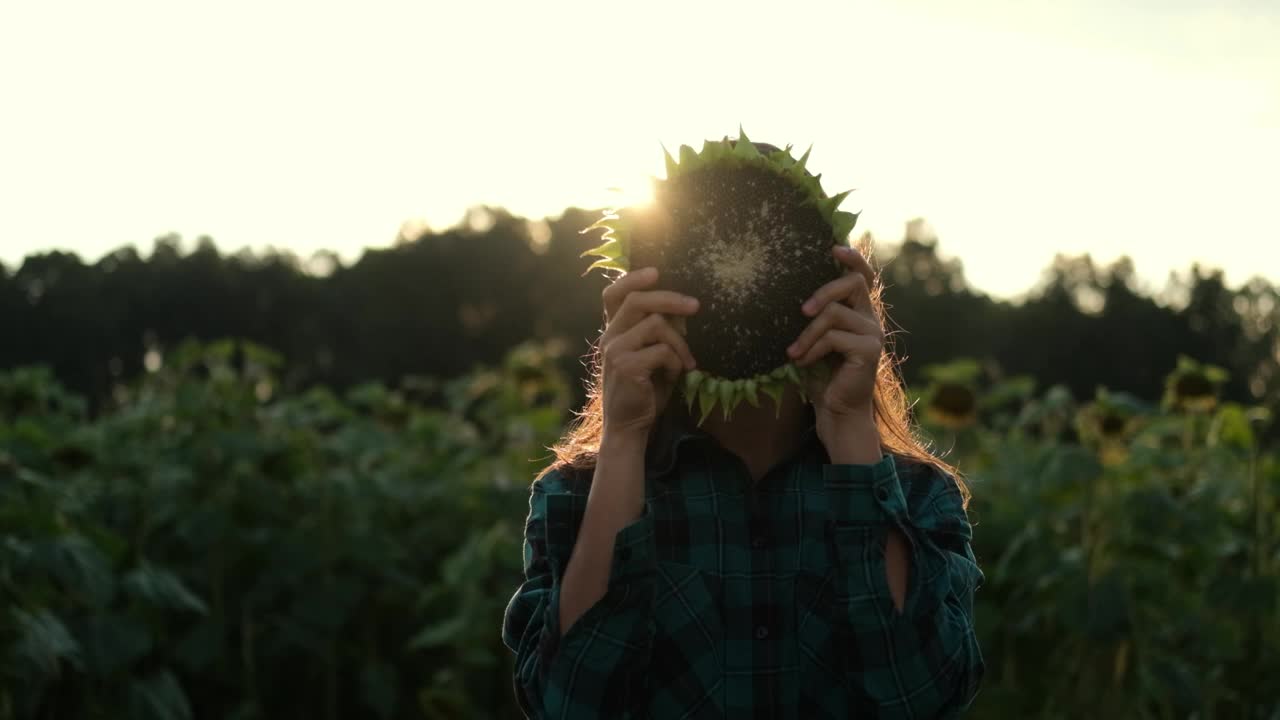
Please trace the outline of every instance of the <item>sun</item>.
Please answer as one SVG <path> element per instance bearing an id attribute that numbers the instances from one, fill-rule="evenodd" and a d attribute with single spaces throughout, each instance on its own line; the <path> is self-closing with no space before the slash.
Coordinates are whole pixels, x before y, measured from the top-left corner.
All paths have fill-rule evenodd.
<path id="1" fill-rule="evenodd" d="M 651 205 L 654 200 L 654 177 L 644 177 L 624 185 L 607 188 L 611 209 L 628 208 L 637 209 Z"/>

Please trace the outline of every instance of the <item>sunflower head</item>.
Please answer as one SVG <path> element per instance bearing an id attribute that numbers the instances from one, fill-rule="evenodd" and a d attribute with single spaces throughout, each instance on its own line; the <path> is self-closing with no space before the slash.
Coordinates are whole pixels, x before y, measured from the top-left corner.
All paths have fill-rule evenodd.
<path id="1" fill-rule="evenodd" d="M 1100 419 L 1099 426 L 1100 435 L 1105 438 L 1116 438 L 1124 435 L 1127 424 L 1127 419 L 1117 414 L 1107 414 Z"/>
<path id="2" fill-rule="evenodd" d="M 1076 415 L 1076 427 L 1079 438 L 1084 445 L 1095 450 L 1104 465 L 1116 465 L 1127 459 L 1131 441 L 1140 427 L 1145 408 L 1137 398 L 1126 393 L 1113 393 L 1099 387 L 1094 401 L 1082 408 Z"/>
<path id="3" fill-rule="evenodd" d="M 935 424 L 954 429 L 968 427 L 976 420 L 977 398 L 972 388 L 964 384 L 952 382 L 942 382 L 933 386 L 926 408 L 927 418 Z"/>
<path id="4" fill-rule="evenodd" d="M 960 429 L 972 425 L 977 419 L 979 400 L 975 386 L 981 371 L 977 362 L 967 359 L 961 359 L 942 365 L 934 365 L 924 368 L 923 373 L 931 382 L 926 392 L 925 405 L 925 416 L 931 423 L 953 429 Z"/>
<path id="5" fill-rule="evenodd" d="M 1166 409 L 1177 411 L 1195 413 L 1207 413 L 1217 405 L 1220 387 L 1229 377 L 1223 368 L 1198 362 L 1186 356 L 1180 356 L 1175 369 L 1166 378 L 1163 402 Z"/>
<path id="6" fill-rule="evenodd" d="M 680 387 L 691 410 L 696 402 L 700 410 L 699 424 L 719 405 L 726 419 L 743 400 L 757 407 L 763 394 L 779 405 L 784 388 L 793 384 L 803 397 L 807 374 L 827 371 L 823 362 L 802 370 L 791 362 L 785 351 L 809 322 L 799 307 L 819 286 L 842 275 L 841 265 L 830 256 L 832 244 L 845 244 L 858 216 L 837 209 L 848 192 L 829 197 L 822 189 L 819 178 L 806 169 L 809 151 L 796 160 L 787 149 L 752 142 L 741 131 L 737 140 L 706 141 L 700 151 L 681 145 L 677 158 L 666 153 L 666 178 L 654 181 L 654 201 L 643 206 L 623 208 L 610 213 L 587 229 L 604 228 L 603 244 L 582 254 L 599 257 L 590 267 L 623 271 L 655 265 L 659 271 L 658 287 L 699 297 L 700 310 L 680 327 L 700 368 L 685 374 Z"/>

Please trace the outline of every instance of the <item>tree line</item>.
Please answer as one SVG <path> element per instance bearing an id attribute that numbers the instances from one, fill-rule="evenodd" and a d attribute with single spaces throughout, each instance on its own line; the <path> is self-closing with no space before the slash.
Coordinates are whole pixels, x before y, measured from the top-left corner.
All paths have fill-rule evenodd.
<path id="1" fill-rule="evenodd" d="M 396 381 L 406 376 L 454 377 L 480 364 L 497 364 L 507 350 L 528 339 L 564 339 L 564 370 L 579 378 L 585 373 L 584 358 L 601 325 L 600 292 L 608 280 L 598 273 L 581 276 L 587 262 L 579 253 L 599 242 L 596 235 L 579 232 L 600 216 L 598 211 L 570 208 L 558 217 L 534 222 L 497 208 L 477 207 L 457 226 L 370 250 L 348 265 L 330 253 L 304 260 L 285 251 L 223 253 L 204 236 L 188 251 L 177 236 L 159 237 L 146 258 L 134 247 L 123 247 L 91 263 L 65 251 L 30 254 L 16 270 L 0 267 L 0 368 L 46 364 L 67 387 L 87 397 L 95 408 L 110 401 L 115 385 L 163 362 L 164 354 L 185 339 L 243 338 L 276 349 L 286 360 L 281 382 L 290 390 L 321 384 L 341 389 L 366 380 Z M 1280 394 L 1275 381 L 1280 350 L 1280 288 L 1263 277 L 1229 288 L 1221 271 L 1194 266 L 1154 293 L 1141 288 L 1128 258 L 1103 266 L 1086 256 L 1055 258 L 1033 290 L 1016 301 L 994 299 L 966 282 L 962 261 L 944 256 L 921 222 L 911 222 L 900 240 L 876 244 L 874 259 L 883 271 L 895 345 L 908 383 L 919 380 L 922 368 L 963 356 L 980 360 L 991 377 L 1031 374 L 1041 385 L 1062 384 L 1083 400 L 1102 385 L 1156 401 L 1179 353 L 1221 366 L 1231 373 L 1223 397 L 1243 402 L 1276 404 Z"/>

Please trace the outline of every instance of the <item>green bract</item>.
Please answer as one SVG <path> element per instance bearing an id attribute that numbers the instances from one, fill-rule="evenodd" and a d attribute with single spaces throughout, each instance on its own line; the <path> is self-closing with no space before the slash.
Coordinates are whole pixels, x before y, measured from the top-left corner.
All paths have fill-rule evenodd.
<path id="1" fill-rule="evenodd" d="M 719 405 L 726 419 L 743 400 L 758 408 L 761 394 L 770 397 L 778 407 L 787 383 L 796 385 L 803 399 L 807 376 L 829 372 L 823 361 L 800 369 L 790 361 L 785 350 L 810 321 L 800 310 L 801 303 L 822 285 L 842 275 L 842 267 L 830 254 L 831 244 L 847 244 L 858 215 L 837 209 L 849 192 L 826 196 L 819 177 L 806 171 L 809 151 L 796 160 L 789 151 L 755 144 L 741 131 L 737 140 L 706 141 L 700 151 L 681 145 L 677 159 L 664 149 L 667 178 L 654 181 L 653 203 L 611 211 L 583 232 L 604 228 L 603 243 L 582 254 L 599 258 L 588 267 L 621 271 L 653 265 L 660 269 L 659 288 L 690 294 L 701 300 L 699 313 L 687 319 L 686 338 L 700 367 L 684 375 L 681 388 L 691 412 L 695 403 L 700 407 L 699 425 Z"/>

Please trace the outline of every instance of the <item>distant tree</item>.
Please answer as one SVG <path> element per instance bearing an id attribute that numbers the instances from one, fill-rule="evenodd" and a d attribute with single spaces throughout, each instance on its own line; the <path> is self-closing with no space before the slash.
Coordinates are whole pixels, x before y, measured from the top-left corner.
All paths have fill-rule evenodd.
<path id="1" fill-rule="evenodd" d="M 148 257 L 126 246 L 88 265 L 72 253 L 32 254 L 13 272 L 0 267 L 0 369 L 29 364 L 48 364 L 65 384 L 99 403 L 110 399 L 115 383 L 144 371 L 185 338 L 240 337 L 277 349 L 284 358 L 283 381 L 290 390 L 322 383 L 340 388 L 375 378 L 392 382 L 405 375 L 457 376 L 478 364 L 496 364 L 508 349 L 529 338 L 565 340 L 564 370 L 581 378 L 584 357 L 602 327 L 600 291 L 608 281 L 600 272 L 583 275 L 581 252 L 599 242 L 599 232 L 581 233 L 600 213 L 572 207 L 556 218 L 529 220 L 495 207 L 476 207 L 456 227 L 405 237 L 391 247 L 368 250 L 351 265 L 326 252 L 304 261 L 285 251 L 220 253 L 211 238 L 199 237 L 188 252 L 176 234 L 157 238 Z M 873 258 L 883 269 L 893 342 L 909 382 L 919 382 L 921 368 L 964 356 L 979 359 L 993 375 L 1032 374 L 1043 384 L 1065 384 L 1082 399 L 1102 384 L 1155 400 L 1179 352 L 1226 367 L 1232 373 L 1226 396 L 1252 402 L 1277 401 L 1280 349 L 1280 295 L 1273 284 L 1258 277 L 1239 289 L 1228 288 L 1221 272 L 1194 267 L 1156 295 L 1139 291 L 1127 257 L 1102 268 L 1088 256 L 1056 258 L 1023 302 L 997 301 L 968 284 L 961 261 L 941 254 L 938 240 L 923 220 L 913 220 L 900 242 L 879 244 Z"/>

